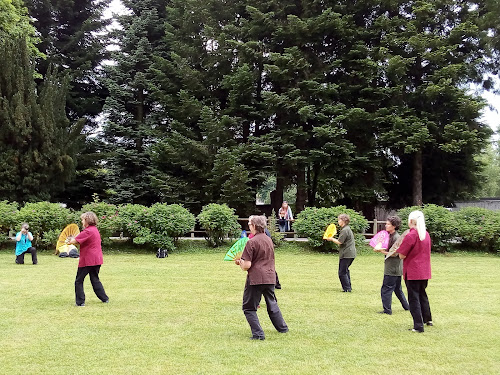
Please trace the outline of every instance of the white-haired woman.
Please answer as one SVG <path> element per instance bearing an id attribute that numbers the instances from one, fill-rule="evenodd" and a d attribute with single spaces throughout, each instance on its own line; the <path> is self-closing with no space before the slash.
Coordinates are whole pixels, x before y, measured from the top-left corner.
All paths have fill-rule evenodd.
<path id="1" fill-rule="evenodd" d="M 426 230 L 424 214 L 420 211 L 414 211 L 410 213 L 408 220 L 409 232 L 405 237 L 397 252 L 403 260 L 403 276 L 407 287 L 408 299 L 410 310 L 414 323 L 412 332 L 424 332 L 424 324 L 431 326 L 433 325 L 429 301 L 426 292 L 428 281 L 431 277 L 431 240 L 429 234 Z"/>

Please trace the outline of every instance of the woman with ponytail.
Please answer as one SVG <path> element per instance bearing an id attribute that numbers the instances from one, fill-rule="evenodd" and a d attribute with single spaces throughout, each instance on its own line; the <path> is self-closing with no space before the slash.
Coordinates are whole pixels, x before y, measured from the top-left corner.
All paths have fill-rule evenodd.
<path id="1" fill-rule="evenodd" d="M 426 230 L 424 214 L 420 211 L 414 211 L 410 213 L 408 220 L 409 232 L 405 237 L 397 252 L 403 261 L 403 276 L 407 287 L 408 299 L 411 314 L 413 318 L 414 325 L 411 331 L 416 332 L 424 332 L 424 323 L 429 326 L 433 325 L 429 303 L 426 291 L 428 280 L 431 279 L 431 240 L 429 234 Z"/>

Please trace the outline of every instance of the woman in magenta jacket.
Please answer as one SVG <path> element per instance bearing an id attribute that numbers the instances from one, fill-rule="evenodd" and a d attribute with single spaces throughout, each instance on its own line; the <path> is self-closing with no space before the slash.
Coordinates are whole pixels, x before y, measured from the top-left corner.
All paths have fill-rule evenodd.
<path id="1" fill-rule="evenodd" d="M 410 213 L 408 220 L 409 232 L 405 237 L 397 252 L 403 260 L 403 277 L 407 287 L 408 299 L 410 310 L 414 323 L 412 332 L 424 332 L 424 324 L 431 326 L 433 325 L 429 301 L 426 292 L 428 281 L 431 277 L 431 240 L 429 234 L 426 230 L 424 215 L 421 211 L 414 211 Z"/>
<path id="2" fill-rule="evenodd" d="M 86 212 L 81 215 L 82 225 L 84 229 L 74 238 L 70 238 L 67 242 L 71 244 L 80 243 L 80 255 L 78 268 L 75 283 L 76 306 L 85 306 L 85 296 L 83 284 L 85 278 L 89 273 L 91 284 L 96 295 L 102 302 L 107 303 L 109 299 L 99 278 L 99 274 L 100 268 L 103 263 L 103 257 L 101 245 L 101 239 L 100 234 L 96 226 L 98 219 L 94 212 Z"/>

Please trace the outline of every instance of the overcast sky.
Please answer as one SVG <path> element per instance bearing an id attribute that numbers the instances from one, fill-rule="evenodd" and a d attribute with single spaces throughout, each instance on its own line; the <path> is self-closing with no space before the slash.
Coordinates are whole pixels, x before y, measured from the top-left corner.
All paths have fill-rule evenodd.
<path id="1" fill-rule="evenodd" d="M 500 122 L 500 95 L 496 95 L 491 92 L 482 92 L 481 94 L 487 101 L 489 105 L 483 112 L 482 120 L 486 123 L 495 131 L 499 130 Z M 112 0 L 109 9 L 103 14 L 107 18 L 112 17 L 112 13 L 119 14 L 126 12 L 126 9 L 123 5 L 120 0 Z M 499 139 L 500 134 L 496 134 L 495 139 Z M 499 84 L 500 87 L 500 81 Z"/>

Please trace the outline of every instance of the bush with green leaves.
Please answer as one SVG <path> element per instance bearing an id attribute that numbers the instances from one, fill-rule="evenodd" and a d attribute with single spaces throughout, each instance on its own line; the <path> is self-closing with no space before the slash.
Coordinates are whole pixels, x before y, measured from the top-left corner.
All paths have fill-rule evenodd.
<path id="1" fill-rule="evenodd" d="M 218 204 L 212 203 L 203 207 L 201 212 L 197 218 L 201 226 L 206 232 L 206 238 L 209 245 L 215 247 L 222 245 L 227 237 L 236 237 L 241 229 L 241 227 L 237 220 L 237 216 L 234 214 L 235 210 L 224 204 Z"/>
<path id="2" fill-rule="evenodd" d="M 182 235 L 192 230 L 195 224 L 195 217 L 186 209 L 180 205 L 176 204 L 169 205 L 161 203 L 157 203 L 148 208 L 141 205 L 128 205 L 120 206 L 119 211 L 119 221 L 127 234 L 132 237 L 135 244 L 148 244 L 170 250 L 175 249 L 175 241 Z"/>
<path id="3" fill-rule="evenodd" d="M 100 233 L 102 242 L 108 244 L 110 241 L 109 237 L 115 235 L 119 230 L 118 213 L 118 209 L 116 205 L 98 201 L 97 200 L 92 203 L 87 204 L 82 207 L 80 214 L 86 212 L 90 211 L 95 213 L 98 219 L 97 227 Z"/>
<path id="4" fill-rule="evenodd" d="M 0 201 L 0 243 L 6 242 L 8 239 L 9 230 L 13 229 L 16 223 L 16 217 L 18 213 L 18 206 L 16 202 L 11 203 L 7 201 Z"/>
<path id="5" fill-rule="evenodd" d="M 281 232 L 277 229 L 277 216 L 273 208 L 272 213 L 272 214 L 268 219 L 268 229 L 270 233 L 274 246 L 276 247 L 280 246 L 281 243 L 284 238 L 285 234 Z"/>
<path id="6" fill-rule="evenodd" d="M 160 232 L 165 234 L 177 241 L 179 237 L 194 229 L 195 223 L 195 217 L 185 208 L 181 205 L 177 204 L 165 205 L 167 204 L 158 203 L 151 206 L 149 210 L 149 214 L 152 219 L 151 228 L 153 232 Z"/>
<path id="7" fill-rule="evenodd" d="M 408 207 L 398 210 L 398 216 L 402 219 L 401 232 L 407 229 L 408 225 L 408 217 L 411 212 L 415 210 L 419 210 L 423 212 L 427 230 L 431 238 L 432 244 L 432 249 L 440 251 L 448 250 L 453 246 L 452 242 L 457 236 L 457 224 L 454 213 L 444 207 L 433 204 L 427 204 L 421 207 L 417 206 Z"/>
<path id="8" fill-rule="evenodd" d="M 323 240 L 323 235 L 327 227 L 332 223 L 338 226 L 338 216 L 341 214 L 346 214 L 350 216 L 350 226 L 355 235 L 356 245 L 361 247 L 364 242 L 364 236 L 360 233 L 364 233 L 368 226 L 368 222 L 364 216 L 357 212 L 344 206 L 337 206 L 329 208 L 307 208 L 298 214 L 294 222 L 294 229 L 300 237 L 307 237 L 311 246 L 316 248 L 329 249 L 338 248 L 338 246 L 329 241 Z M 341 229 L 337 227 L 337 232 Z"/>
<path id="9" fill-rule="evenodd" d="M 69 224 L 74 222 L 75 217 L 72 211 L 57 203 L 43 202 L 28 203 L 19 210 L 16 219 L 16 232 L 19 231 L 20 227 L 23 222 L 27 222 L 30 227 L 30 232 L 34 235 L 33 246 L 41 249 L 46 248 L 55 247 L 60 232 Z"/>
<path id="10" fill-rule="evenodd" d="M 485 248 L 491 251 L 500 251 L 500 214 L 499 212 L 477 207 L 465 207 L 454 213 L 458 224 L 458 229 L 457 233 L 463 244 L 469 248 Z"/>
<path id="11" fill-rule="evenodd" d="M 148 213 L 148 209 L 146 206 L 138 204 L 123 204 L 118 207 L 118 224 L 119 231 L 123 232 L 124 236 L 129 237 L 133 239 L 140 231 L 140 228 L 147 225 L 148 219 L 147 217 Z"/>

